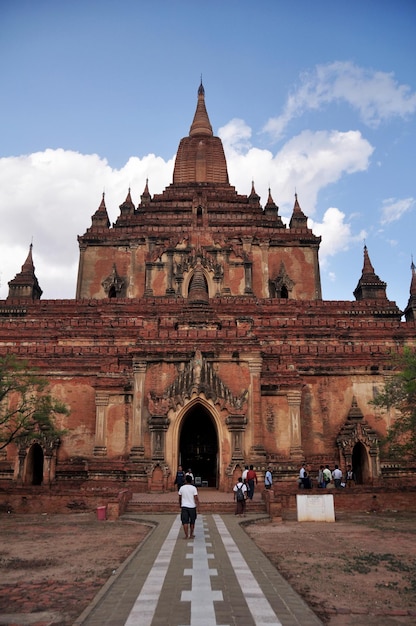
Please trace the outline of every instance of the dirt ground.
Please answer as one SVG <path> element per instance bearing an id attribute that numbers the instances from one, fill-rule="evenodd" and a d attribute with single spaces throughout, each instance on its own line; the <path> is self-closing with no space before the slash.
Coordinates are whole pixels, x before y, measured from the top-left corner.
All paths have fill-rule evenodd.
<path id="1" fill-rule="evenodd" d="M 333 626 L 375 626 L 416 625 L 416 515 L 398 512 L 386 514 L 358 513 L 337 515 L 337 523 L 285 521 L 279 524 L 267 522 L 248 526 L 247 532 L 280 572 L 307 602 L 324 623 Z"/>
<path id="2" fill-rule="evenodd" d="M 38 613 L 37 625 L 57 624 L 64 626 L 70 626 L 93 599 L 99 590 L 118 567 L 144 539 L 150 528 L 127 520 L 114 522 L 98 521 L 93 513 L 64 515 L 0 515 L 0 615 Z M 17 615 L 9 621 L 15 625 L 25 623 Z M 0 619 L 0 625 L 9 622 Z"/>
<path id="3" fill-rule="evenodd" d="M 247 532 L 282 574 L 305 599 L 325 623 L 331 626 L 376 626 L 411 625 L 416 624 L 416 518 L 415 514 L 392 513 L 388 514 L 342 514 L 335 524 L 318 522 L 306 523 L 287 521 L 281 523 L 261 522 L 247 526 Z M 68 626 L 82 613 L 108 578 L 146 536 L 148 528 L 131 521 L 104 522 L 96 520 L 93 514 L 82 513 L 70 515 L 41 515 L 25 516 L 1 514 L 0 519 L 0 614 L 38 613 L 37 625 L 57 624 Z M 20 623 L 16 614 L 9 622 Z"/>

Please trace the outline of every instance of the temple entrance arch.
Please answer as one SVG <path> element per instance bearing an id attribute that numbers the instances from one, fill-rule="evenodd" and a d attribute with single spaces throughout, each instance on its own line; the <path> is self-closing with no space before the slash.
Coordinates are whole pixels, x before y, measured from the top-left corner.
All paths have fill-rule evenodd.
<path id="1" fill-rule="evenodd" d="M 370 482 L 372 477 L 371 474 L 368 453 L 365 447 L 361 442 L 357 442 L 354 447 L 352 453 L 352 467 L 354 472 L 355 478 L 355 482 L 358 484 L 364 484 Z"/>
<path id="2" fill-rule="evenodd" d="M 179 464 L 183 466 L 184 470 L 191 468 L 195 478 L 201 479 L 202 484 L 211 487 L 218 487 L 219 476 L 218 465 L 218 434 L 214 420 L 207 408 L 202 404 L 198 402 L 192 405 L 184 416 L 181 425 L 178 441 L 178 454 Z"/>
<path id="3" fill-rule="evenodd" d="M 366 484 L 371 483 L 379 478 L 380 473 L 379 452 L 379 438 L 377 433 L 364 419 L 355 397 L 353 397 L 347 420 L 342 427 L 337 438 L 337 443 L 340 454 L 340 464 L 346 468 L 351 464 L 357 484 Z"/>
<path id="4" fill-rule="evenodd" d="M 24 477 L 23 483 L 27 484 L 36 485 L 41 485 L 43 481 L 44 459 L 44 455 L 42 447 L 37 443 L 33 443 L 27 454 Z"/>

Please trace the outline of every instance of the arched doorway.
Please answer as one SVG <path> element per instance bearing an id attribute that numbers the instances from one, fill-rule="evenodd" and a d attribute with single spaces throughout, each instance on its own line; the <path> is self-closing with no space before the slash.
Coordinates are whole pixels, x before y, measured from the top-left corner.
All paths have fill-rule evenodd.
<path id="1" fill-rule="evenodd" d="M 361 442 L 357 442 L 353 448 L 352 457 L 352 466 L 355 476 L 355 482 L 358 484 L 365 484 L 371 480 L 370 469 L 368 455 L 367 451 L 365 447 Z"/>
<path id="2" fill-rule="evenodd" d="M 214 487 L 218 487 L 218 438 L 214 422 L 209 412 L 200 404 L 196 404 L 189 411 L 184 418 L 181 429 L 179 440 L 179 462 L 183 467 L 185 471 L 189 468 L 191 468 L 195 478 L 200 478 L 203 485 Z"/>
<path id="3" fill-rule="evenodd" d="M 24 482 L 27 484 L 37 485 L 41 485 L 43 481 L 43 476 L 44 456 L 42 448 L 38 443 L 34 443 L 30 448 L 27 455 L 26 464 L 25 478 Z"/>

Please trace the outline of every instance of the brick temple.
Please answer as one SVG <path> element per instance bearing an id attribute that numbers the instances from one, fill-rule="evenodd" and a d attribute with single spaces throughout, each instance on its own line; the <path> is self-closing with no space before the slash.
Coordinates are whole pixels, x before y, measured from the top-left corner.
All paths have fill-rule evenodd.
<path id="1" fill-rule="evenodd" d="M 386 286 L 373 269 L 368 249 L 364 247 L 363 268 L 351 301 L 322 300 L 319 263 L 320 239 L 308 227 L 308 220 L 296 195 L 289 225 L 283 223 L 270 191 L 264 207 L 250 180 L 251 194 L 242 196 L 230 183 L 221 139 L 213 135 L 201 82 L 189 135 L 180 140 L 171 184 L 160 194 L 151 195 L 148 181 L 136 207 L 129 190 L 114 224 L 109 221 L 104 195 L 85 233 L 78 238 L 80 254 L 76 292 L 74 300 L 43 300 L 33 261 L 32 246 L 19 274 L 9 282 L 9 297 L 0 303 L 0 353 L 13 352 L 38 368 L 49 380 L 51 393 L 66 403 L 71 413 L 58 423 L 68 431 L 59 441 L 35 437 L 18 447 L 10 445 L 0 459 L 2 483 L 25 485 L 56 484 L 127 485 L 130 491 L 172 490 L 177 466 L 191 467 L 199 484 L 227 491 L 244 464 L 254 464 L 260 478 L 268 464 L 272 465 L 276 480 L 293 481 L 303 460 L 313 471 L 323 464 L 353 465 L 358 483 L 373 485 L 395 481 L 410 475 L 408 466 L 383 458 L 379 443 L 396 414 L 381 414 L 370 402 L 391 374 L 390 354 L 416 344 L 416 273 L 412 264 L 409 301 L 404 312 L 386 296 Z"/>

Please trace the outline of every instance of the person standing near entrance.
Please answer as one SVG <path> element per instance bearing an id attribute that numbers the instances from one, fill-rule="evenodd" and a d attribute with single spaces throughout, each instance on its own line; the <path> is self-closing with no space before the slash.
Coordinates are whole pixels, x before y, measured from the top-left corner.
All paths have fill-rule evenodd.
<path id="1" fill-rule="evenodd" d="M 183 470 L 181 465 L 179 465 L 178 468 L 175 479 L 174 484 L 177 485 L 177 489 L 179 490 L 185 482 L 185 474 Z"/>
<path id="2" fill-rule="evenodd" d="M 324 473 L 323 475 L 324 466 L 322 465 L 321 464 L 318 472 L 318 476 L 317 478 L 318 486 L 319 488 L 323 488 L 325 487 L 324 480 Z"/>
<path id="3" fill-rule="evenodd" d="M 325 489 L 327 486 L 331 481 L 332 476 L 328 463 L 325 467 L 325 468 L 323 471 L 323 478 L 324 480 L 323 485 Z"/>
<path id="4" fill-rule="evenodd" d="M 271 467 L 269 466 L 265 474 L 265 487 L 267 490 L 271 489 L 272 485 L 272 476 Z"/>
<path id="5" fill-rule="evenodd" d="M 189 538 L 194 539 L 194 529 L 197 516 L 197 508 L 199 507 L 198 492 L 196 487 L 192 483 L 192 477 L 188 474 L 185 475 L 185 484 L 181 486 L 178 492 L 179 498 L 179 504 L 181 508 L 181 520 L 184 532 L 185 539 Z"/>
<path id="6" fill-rule="evenodd" d="M 307 476 L 306 467 L 305 463 L 303 463 L 300 469 L 299 474 L 299 488 L 305 488 L 305 479 Z"/>
<path id="7" fill-rule="evenodd" d="M 191 478 L 191 482 L 193 485 L 194 481 L 194 476 L 192 472 L 192 470 L 193 469 L 189 468 L 186 473 L 185 476 L 185 477 L 189 475 Z"/>
<path id="8" fill-rule="evenodd" d="M 251 501 L 253 499 L 255 486 L 258 482 L 257 475 L 254 469 L 253 465 L 250 465 L 249 472 L 248 470 L 247 477 L 248 493 L 248 497 Z"/>
<path id="9" fill-rule="evenodd" d="M 355 479 L 354 473 L 351 465 L 350 464 L 347 466 L 346 477 L 346 485 L 348 488 L 354 485 Z"/>
<path id="10" fill-rule="evenodd" d="M 342 477 L 342 472 L 339 468 L 338 465 L 335 465 L 335 468 L 332 473 L 332 477 L 334 481 L 335 488 L 339 488 L 341 487 Z"/>

